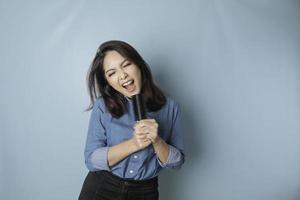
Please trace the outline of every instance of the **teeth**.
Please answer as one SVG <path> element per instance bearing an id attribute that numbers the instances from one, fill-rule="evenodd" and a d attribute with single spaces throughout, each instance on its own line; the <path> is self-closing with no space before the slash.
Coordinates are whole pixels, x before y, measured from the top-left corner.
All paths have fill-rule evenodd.
<path id="1" fill-rule="evenodd" d="M 122 86 L 126 86 L 132 83 L 134 81 L 132 80 L 131 80 L 127 82 L 122 85 Z"/>

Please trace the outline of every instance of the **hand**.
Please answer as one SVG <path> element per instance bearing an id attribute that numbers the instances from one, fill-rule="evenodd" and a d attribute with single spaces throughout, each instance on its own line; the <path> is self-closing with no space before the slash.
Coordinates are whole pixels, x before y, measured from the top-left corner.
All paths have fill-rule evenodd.
<path id="1" fill-rule="evenodd" d="M 147 137 L 147 134 L 143 129 L 142 127 L 138 126 L 137 127 L 138 121 L 134 126 L 133 139 L 132 137 L 135 146 L 137 149 L 138 150 L 144 149 L 145 148 L 151 144 L 151 139 L 150 141 Z"/>
<path id="2" fill-rule="evenodd" d="M 135 128 L 137 128 L 142 134 L 143 132 L 143 138 L 145 138 L 145 137 L 151 141 L 151 143 L 155 143 L 159 140 L 158 131 L 158 124 L 155 119 L 144 119 L 139 121 L 135 124 Z"/>

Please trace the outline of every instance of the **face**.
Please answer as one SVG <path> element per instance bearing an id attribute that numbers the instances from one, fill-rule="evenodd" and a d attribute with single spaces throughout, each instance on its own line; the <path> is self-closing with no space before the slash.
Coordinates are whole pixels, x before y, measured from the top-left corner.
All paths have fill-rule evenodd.
<path id="1" fill-rule="evenodd" d="M 111 51 L 106 52 L 103 62 L 104 71 L 106 79 L 109 85 L 119 92 L 125 96 L 130 97 L 133 95 L 140 93 L 141 87 L 141 72 L 139 68 L 132 62 L 124 57 L 116 51 L 115 50 L 111 50 Z"/>

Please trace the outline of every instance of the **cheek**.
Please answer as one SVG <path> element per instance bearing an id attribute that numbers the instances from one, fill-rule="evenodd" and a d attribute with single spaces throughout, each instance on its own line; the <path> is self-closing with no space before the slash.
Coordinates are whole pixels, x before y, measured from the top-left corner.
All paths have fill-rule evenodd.
<path id="1" fill-rule="evenodd" d="M 110 79 L 107 79 L 108 84 L 112 86 L 118 86 L 118 83 L 116 79 L 112 77 L 108 78 Z"/>
<path id="2" fill-rule="evenodd" d="M 141 80 L 141 72 L 137 67 L 134 71 L 135 76 L 139 79 L 140 82 Z"/>

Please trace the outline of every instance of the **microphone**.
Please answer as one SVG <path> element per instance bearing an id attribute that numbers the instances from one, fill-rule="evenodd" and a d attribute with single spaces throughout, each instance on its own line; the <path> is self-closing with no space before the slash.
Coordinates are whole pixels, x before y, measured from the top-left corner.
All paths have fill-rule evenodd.
<path id="1" fill-rule="evenodd" d="M 132 96 L 132 100 L 133 108 L 135 116 L 135 121 L 140 121 L 138 120 L 146 119 L 146 114 L 145 105 L 142 94 L 140 93 Z"/>

